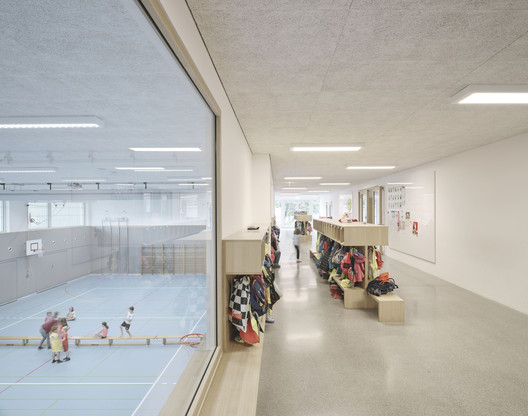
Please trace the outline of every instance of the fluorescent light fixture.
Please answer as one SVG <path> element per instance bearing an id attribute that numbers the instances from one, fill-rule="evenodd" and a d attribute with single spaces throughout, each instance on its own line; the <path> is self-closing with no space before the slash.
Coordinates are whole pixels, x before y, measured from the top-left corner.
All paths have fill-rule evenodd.
<path id="1" fill-rule="evenodd" d="M 31 170 L 27 169 L 22 169 L 16 170 L 18 169 L 2 170 L 4 169 L 0 170 L 0 173 L 54 173 L 57 171 L 54 169 L 35 169 Z"/>
<path id="2" fill-rule="evenodd" d="M 309 188 L 303 187 L 292 187 L 288 188 L 281 188 L 284 190 L 306 190 Z"/>
<path id="3" fill-rule="evenodd" d="M 362 148 L 359 146 L 333 145 L 323 146 L 317 145 L 298 145 L 290 147 L 290 150 L 296 152 L 335 152 L 358 151 Z"/>
<path id="4" fill-rule="evenodd" d="M 311 190 L 307 192 L 314 193 L 327 193 L 331 191 L 327 190 L 321 190 L 317 191 Z"/>
<path id="5" fill-rule="evenodd" d="M 202 177 L 201 180 L 212 180 L 212 177 Z"/>
<path id="6" fill-rule="evenodd" d="M 313 177 L 284 177 L 285 180 L 319 180 L 323 178 L 315 176 Z"/>
<path id="7" fill-rule="evenodd" d="M 138 152 L 199 152 L 203 151 L 199 148 L 195 147 L 169 147 L 163 148 L 165 147 L 151 148 L 144 148 L 138 147 L 140 148 L 130 148 L 130 150 Z"/>
<path id="8" fill-rule="evenodd" d="M 349 183 L 320 183 L 320 185 L 325 186 L 346 186 L 351 184 Z"/>
<path id="9" fill-rule="evenodd" d="M 458 104 L 528 104 L 528 93 L 474 93 L 462 100 Z"/>
<path id="10" fill-rule="evenodd" d="M 119 186 L 134 186 L 134 184 L 132 183 L 117 183 L 114 185 Z"/>
<path id="11" fill-rule="evenodd" d="M 96 128 L 104 126 L 102 120 L 93 116 L 73 116 L 55 117 L 57 116 L 33 117 L 30 116 L 26 117 L 0 117 L 0 128 L 5 129 L 21 129 L 44 128 Z"/>
<path id="12" fill-rule="evenodd" d="M 391 185 L 411 185 L 414 183 L 408 182 L 389 182 L 386 184 Z"/>
<path id="13" fill-rule="evenodd" d="M 100 182 L 105 182 L 108 180 L 106 179 L 100 178 L 102 179 L 90 179 L 72 178 L 68 178 L 64 179 L 61 179 L 61 181 L 66 182 L 79 182 L 77 183 L 84 182 L 91 182 L 95 183 Z"/>
<path id="14" fill-rule="evenodd" d="M 162 170 L 157 170 L 155 171 L 170 172 L 191 172 L 194 170 L 192 169 L 164 169 Z"/>
<path id="15" fill-rule="evenodd" d="M 424 189 L 424 187 L 405 187 L 405 189 Z"/>
<path id="16" fill-rule="evenodd" d="M 115 167 L 115 169 L 119 170 L 123 170 L 142 171 L 162 171 L 166 170 L 162 167 Z"/>
<path id="17" fill-rule="evenodd" d="M 461 104 L 528 104 L 528 85 L 469 85 L 453 96 L 453 102 Z"/>
<path id="18" fill-rule="evenodd" d="M 180 183 L 177 185 L 184 186 L 209 186 L 209 184 L 203 183 L 196 183 L 190 182 L 192 183 Z"/>
<path id="19" fill-rule="evenodd" d="M 389 169 L 393 169 L 396 167 L 394 166 L 348 166 L 350 167 L 346 167 L 346 169 L 353 170 L 381 170 L 385 169 L 385 170 Z"/>

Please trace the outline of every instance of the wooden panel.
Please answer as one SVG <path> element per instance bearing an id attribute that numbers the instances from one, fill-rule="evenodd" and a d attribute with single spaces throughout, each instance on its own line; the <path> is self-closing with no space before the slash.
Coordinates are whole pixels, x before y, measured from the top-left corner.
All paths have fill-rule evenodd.
<path id="1" fill-rule="evenodd" d="M 369 295 L 374 301 L 378 303 L 378 318 L 380 322 L 404 322 L 404 301 L 400 297 L 393 293 L 388 293 L 379 297 L 374 295 L 370 294 Z"/>
<path id="2" fill-rule="evenodd" d="M 312 215 L 300 214 L 295 214 L 294 217 L 295 221 L 312 221 Z"/>
<path id="3" fill-rule="evenodd" d="M 258 390 L 262 352 L 263 334 L 261 334 L 261 340 L 259 344 L 253 345 L 243 345 L 239 344 L 233 345 L 230 351 L 224 353 L 208 392 L 199 415 L 202 416 L 235 415 L 251 416 L 256 414 Z"/>
<path id="4" fill-rule="evenodd" d="M 339 286 L 343 291 L 344 295 L 344 309 L 369 308 L 377 307 L 376 305 L 369 302 L 366 290 L 364 288 L 358 287 L 349 288 L 343 286 L 338 278 L 334 277 L 334 280 Z"/>
<path id="5" fill-rule="evenodd" d="M 229 236 L 223 240 L 224 262 L 224 270 L 225 274 L 232 275 L 260 274 L 265 254 L 265 235 L 268 230 L 268 226 L 264 224 L 258 224 L 259 230 L 241 230 Z"/>
<path id="6" fill-rule="evenodd" d="M 359 223 L 341 223 L 336 220 L 314 220 L 314 229 L 320 232 L 330 238 L 346 246 L 363 245 L 388 245 L 388 227 L 384 225 L 380 225 Z"/>

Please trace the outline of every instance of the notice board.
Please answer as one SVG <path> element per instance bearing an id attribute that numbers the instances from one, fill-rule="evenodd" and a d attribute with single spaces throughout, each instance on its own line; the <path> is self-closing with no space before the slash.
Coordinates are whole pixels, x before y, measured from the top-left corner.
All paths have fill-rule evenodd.
<path id="1" fill-rule="evenodd" d="M 399 174 L 390 177 L 386 185 L 386 222 L 389 228 L 389 248 L 435 263 L 436 259 L 436 226 L 435 222 L 436 212 L 436 179 L 434 171 Z"/>

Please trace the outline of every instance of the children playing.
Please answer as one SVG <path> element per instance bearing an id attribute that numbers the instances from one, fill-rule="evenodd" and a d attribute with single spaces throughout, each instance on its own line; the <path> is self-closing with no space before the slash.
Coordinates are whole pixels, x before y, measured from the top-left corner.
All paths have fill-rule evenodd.
<path id="1" fill-rule="evenodd" d="M 132 321 L 134 316 L 134 308 L 132 305 L 130 308 L 129 306 L 129 311 L 125 319 L 121 325 L 120 328 L 121 332 L 121 336 L 123 336 L 123 329 L 124 327 L 126 331 L 131 338 L 132 335 L 129 330 Z"/>
<path id="2" fill-rule="evenodd" d="M 68 331 L 69 327 L 65 325 L 62 329 L 62 334 L 61 338 L 62 342 L 62 347 L 67 357 L 63 360 L 65 361 L 69 361 L 70 359 L 69 354 L 69 350 Z"/>
<path id="3" fill-rule="evenodd" d="M 70 306 L 69 310 L 66 316 L 66 320 L 68 321 L 72 321 L 76 319 L 76 317 L 75 312 L 73 306 Z"/>
<path id="4" fill-rule="evenodd" d="M 97 337 L 102 338 L 102 339 L 107 337 L 109 329 L 109 328 L 106 322 L 102 322 L 102 329 L 94 335 Z"/>
<path id="5" fill-rule="evenodd" d="M 49 310 L 46 314 L 44 321 L 45 323 L 53 319 L 52 312 L 50 311 Z"/>
<path id="6" fill-rule="evenodd" d="M 60 354 L 62 350 L 62 341 L 57 332 L 58 332 L 58 328 L 59 327 L 55 326 L 51 329 L 51 334 L 49 338 L 50 338 L 52 351 L 52 363 L 60 363 L 63 361 L 61 360 L 60 359 Z"/>

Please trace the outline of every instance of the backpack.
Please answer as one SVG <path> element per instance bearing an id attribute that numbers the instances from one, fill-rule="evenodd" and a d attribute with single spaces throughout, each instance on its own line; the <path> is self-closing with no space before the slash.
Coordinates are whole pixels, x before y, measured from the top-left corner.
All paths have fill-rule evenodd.
<path id="1" fill-rule="evenodd" d="M 265 315 L 267 311 L 268 307 L 268 301 L 266 295 L 266 290 L 264 282 L 262 276 L 258 275 L 256 276 L 252 276 L 251 279 L 250 300 L 252 311 L 259 316 Z"/>
<path id="2" fill-rule="evenodd" d="M 381 273 L 379 277 L 373 280 L 368 284 L 367 288 L 367 292 L 372 294 L 378 296 L 391 292 L 398 287 L 393 279 L 389 277 L 389 273 Z"/>
<path id="3" fill-rule="evenodd" d="M 233 287 L 228 307 L 228 319 L 238 330 L 246 332 L 248 324 L 248 319 L 250 316 L 250 278 L 246 276 L 233 280 Z"/>
<path id="4" fill-rule="evenodd" d="M 269 303 L 268 307 L 272 306 L 281 298 L 276 288 L 274 283 L 275 279 L 275 276 L 273 272 L 269 267 L 263 266 L 262 271 L 262 275 L 266 284 L 270 291 L 269 298 Z"/>

